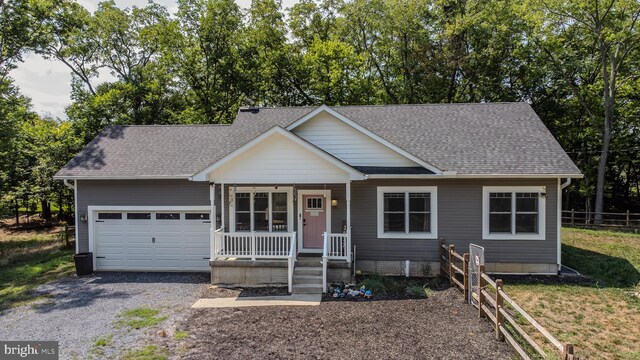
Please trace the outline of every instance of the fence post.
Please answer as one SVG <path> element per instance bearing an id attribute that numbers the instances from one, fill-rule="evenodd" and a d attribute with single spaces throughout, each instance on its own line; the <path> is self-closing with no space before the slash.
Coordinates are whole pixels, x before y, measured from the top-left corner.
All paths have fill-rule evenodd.
<path id="1" fill-rule="evenodd" d="M 571 226 L 574 227 L 575 225 L 575 212 L 573 208 L 572 207 L 571 214 Z"/>
<path id="2" fill-rule="evenodd" d="M 465 303 L 469 303 L 469 295 L 468 278 L 469 258 L 470 254 L 466 252 L 463 256 L 464 261 L 463 262 L 463 285 L 464 291 Z"/>
<path id="3" fill-rule="evenodd" d="M 66 248 L 70 248 L 69 241 L 69 228 L 68 224 L 65 223 L 64 232 L 65 249 Z"/>
<path id="4" fill-rule="evenodd" d="M 562 354 L 562 360 L 569 360 L 573 359 L 574 352 L 573 345 L 569 343 L 565 344 L 564 343 Z"/>
<path id="5" fill-rule="evenodd" d="M 444 258 L 445 254 L 444 245 L 444 239 L 440 239 L 440 246 L 439 250 L 440 256 L 440 275 L 443 276 L 445 275 L 445 269 Z"/>
<path id="6" fill-rule="evenodd" d="M 449 272 L 450 286 L 454 286 L 453 280 L 455 273 L 454 274 L 453 263 L 453 252 L 455 252 L 455 245 L 451 244 L 450 246 L 449 244 Z"/>
<path id="7" fill-rule="evenodd" d="M 483 310 L 482 306 L 484 302 L 484 296 L 482 292 L 482 289 L 486 286 L 486 282 L 483 277 L 482 274 L 484 274 L 485 270 L 485 265 L 481 263 L 478 267 L 479 284 L 478 289 L 478 302 L 479 314 L 479 318 L 483 318 L 484 316 Z"/>
<path id="8" fill-rule="evenodd" d="M 628 209 L 626 212 L 626 227 L 629 227 L 630 223 L 630 212 Z"/>
<path id="9" fill-rule="evenodd" d="M 501 279 L 497 279 L 496 282 L 496 340 L 504 341 L 504 337 L 500 331 L 500 327 L 503 326 L 504 321 L 504 317 L 502 315 L 500 311 L 503 306 L 503 299 L 501 293 L 500 293 L 503 287 L 503 283 Z"/>

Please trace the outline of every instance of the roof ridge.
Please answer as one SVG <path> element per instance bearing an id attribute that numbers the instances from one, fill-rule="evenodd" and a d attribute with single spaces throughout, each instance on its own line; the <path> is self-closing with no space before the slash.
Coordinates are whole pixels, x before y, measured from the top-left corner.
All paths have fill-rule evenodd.
<path id="1" fill-rule="evenodd" d="M 525 101 L 499 101 L 497 102 L 467 102 L 445 103 L 424 103 L 402 104 L 363 104 L 341 105 L 325 105 L 330 108 L 364 107 L 397 107 L 414 106 L 418 107 L 441 106 L 472 105 L 476 106 L 477 105 L 483 106 L 488 105 L 511 105 L 522 104 L 531 105 Z M 263 107 L 257 107 L 258 109 L 263 110 L 292 109 L 314 109 L 323 105 L 304 105 L 302 106 L 285 106 Z"/>
<path id="2" fill-rule="evenodd" d="M 114 125 L 109 125 L 104 128 L 113 127 L 137 127 L 141 128 L 146 127 L 219 127 L 217 126 L 225 127 L 233 125 L 231 124 L 112 124 Z"/>

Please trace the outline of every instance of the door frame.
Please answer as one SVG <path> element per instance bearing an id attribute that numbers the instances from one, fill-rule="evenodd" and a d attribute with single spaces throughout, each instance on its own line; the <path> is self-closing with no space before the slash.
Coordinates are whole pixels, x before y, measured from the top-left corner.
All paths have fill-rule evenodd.
<path id="1" fill-rule="evenodd" d="M 318 189 L 320 190 L 305 189 L 305 190 L 297 190 L 297 217 L 298 251 L 300 253 L 322 253 L 324 249 L 305 249 L 303 245 L 303 217 L 302 219 L 304 209 L 303 204 L 303 195 L 319 195 L 324 196 L 324 203 L 326 214 L 326 231 L 331 233 L 331 190 Z"/>
<path id="2" fill-rule="evenodd" d="M 89 205 L 87 208 L 88 245 L 89 252 L 93 252 L 93 270 L 96 271 L 96 254 L 94 250 L 95 236 L 96 238 L 94 221 L 98 212 L 126 212 L 128 211 L 135 212 L 150 211 L 148 212 L 169 211 L 185 212 L 196 211 L 206 212 L 210 213 L 211 209 L 210 206 L 116 206 L 112 206 Z"/>

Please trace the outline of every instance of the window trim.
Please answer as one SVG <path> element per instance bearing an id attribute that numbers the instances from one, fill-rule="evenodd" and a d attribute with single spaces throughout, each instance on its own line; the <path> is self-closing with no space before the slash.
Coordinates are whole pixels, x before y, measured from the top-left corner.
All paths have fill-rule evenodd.
<path id="1" fill-rule="evenodd" d="M 482 211 L 482 221 L 483 240 L 545 240 L 546 236 L 546 199 L 547 195 L 546 186 L 483 186 Z M 515 233 L 515 225 L 516 209 L 515 205 L 516 199 L 516 193 L 534 193 L 545 194 L 538 197 L 538 233 Z M 490 209 L 490 194 L 495 192 L 511 193 L 512 208 L 511 215 L 511 233 L 489 233 Z"/>
<path id="2" fill-rule="evenodd" d="M 293 231 L 293 187 L 239 187 L 229 186 L 229 193 L 228 203 L 229 209 L 229 226 L 232 232 L 253 233 L 251 232 L 262 233 L 289 233 Z M 272 223 L 272 193 L 287 193 L 287 231 L 272 231 L 273 228 Z M 252 230 L 248 231 L 237 231 L 236 227 L 235 194 L 237 193 L 250 193 L 250 225 Z M 254 224 L 254 193 L 269 193 L 268 199 L 269 203 L 268 211 L 269 229 L 268 231 L 261 230 L 257 231 L 253 230 Z"/>
<path id="3" fill-rule="evenodd" d="M 438 221 L 437 217 L 438 213 L 437 204 L 437 186 L 379 186 L 377 189 L 377 237 L 383 239 L 438 239 Z M 405 204 L 408 204 L 408 197 L 409 193 L 430 193 L 430 216 L 431 232 L 409 232 L 408 223 L 405 227 L 405 232 L 384 232 L 384 193 L 405 193 Z M 405 208 L 405 224 L 408 220 L 409 214 L 409 209 Z"/>

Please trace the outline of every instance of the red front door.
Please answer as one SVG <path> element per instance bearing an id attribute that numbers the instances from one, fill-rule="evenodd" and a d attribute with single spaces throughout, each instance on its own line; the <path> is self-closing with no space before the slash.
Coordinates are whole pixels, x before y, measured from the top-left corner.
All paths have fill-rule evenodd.
<path id="1" fill-rule="evenodd" d="M 310 249 L 321 249 L 323 245 L 323 240 L 322 235 L 326 230 L 326 203 L 324 196 L 320 195 L 304 195 L 302 201 L 303 199 L 303 248 Z"/>

